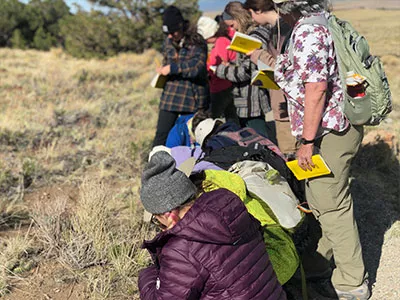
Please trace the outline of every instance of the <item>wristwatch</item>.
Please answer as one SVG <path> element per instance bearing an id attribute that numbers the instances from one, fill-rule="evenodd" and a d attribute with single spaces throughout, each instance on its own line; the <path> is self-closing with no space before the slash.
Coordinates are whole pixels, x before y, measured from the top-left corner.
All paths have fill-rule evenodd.
<path id="1" fill-rule="evenodd" d="M 305 145 L 309 144 L 313 144 L 315 141 L 315 139 L 309 140 L 304 139 L 306 138 L 302 138 L 299 140 L 300 144 Z"/>

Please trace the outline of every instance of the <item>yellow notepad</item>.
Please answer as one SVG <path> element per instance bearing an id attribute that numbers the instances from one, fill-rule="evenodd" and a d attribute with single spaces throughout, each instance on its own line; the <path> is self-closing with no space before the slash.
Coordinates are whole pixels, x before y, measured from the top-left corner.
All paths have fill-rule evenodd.
<path id="1" fill-rule="evenodd" d="M 280 88 L 276 83 L 274 80 L 274 71 L 272 67 L 271 67 L 259 60 L 257 64 L 258 71 L 254 72 L 253 71 L 252 77 L 251 84 L 257 86 L 261 88 L 279 90 Z"/>
<path id="2" fill-rule="evenodd" d="M 260 88 L 269 89 L 279 90 L 281 88 L 275 83 L 274 78 L 274 72 L 272 71 L 258 71 L 253 74 L 251 82 L 251 85 L 254 85 L 260 87 Z"/>
<path id="3" fill-rule="evenodd" d="M 315 166 L 311 171 L 309 170 L 304 171 L 298 164 L 298 160 L 295 160 L 287 162 L 286 163 L 290 170 L 291 170 L 298 180 L 301 180 L 320 176 L 330 174 L 331 172 L 330 168 L 328 166 L 320 154 L 317 154 L 312 156 L 312 160 Z"/>
<path id="4" fill-rule="evenodd" d="M 151 82 L 151 86 L 155 88 L 159 88 L 163 89 L 167 80 L 168 77 L 157 73 L 154 77 Z"/>
<path id="5" fill-rule="evenodd" d="M 246 54 L 251 51 L 258 49 L 262 46 L 262 42 L 259 40 L 255 38 L 245 34 L 238 32 L 236 32 L 232 39 L 231 44 L 226 49 L 241 53 Z"/>

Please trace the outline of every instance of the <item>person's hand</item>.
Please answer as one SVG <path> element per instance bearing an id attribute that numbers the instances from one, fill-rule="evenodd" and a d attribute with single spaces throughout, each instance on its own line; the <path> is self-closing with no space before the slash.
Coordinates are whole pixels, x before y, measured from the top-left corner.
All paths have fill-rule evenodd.
<path id="1" fill-rule="evenodd" d="M 312 163 L 312 158 L 314 145 L 312 144 L 307 144 L 305 145 L 301 145 L 296 154 L 296 156 L 298 160 L 298 164 L 304 171 L 309 170 L 311 171 L 315 166 L 313 162 Z"/>
<path id="2" fill-rule="evenodd" d="M 165 75 L 165 76 L 169 74 L 171 70 L 170 65 L 166 65 L 166 66 L 159 67 L 156 69 L 157 73 L 162 74 L 160 75 Z"/>
<path id="3" fill-rule="evenodd" d="M 222 60 L 221 65 L 225 66 L 229 66 L 230 64 L 228 61 Z"/>
<path id="4" fill-rule="evenodd" d="M 276 49 L 276 48 L 271 45 L 270 46 L 268 49 L 268 51 L 275 59 L 280 55 L 280 51 Z"/>
<path id="5" fill-rule="evenodd" d="M 251 56 L 256 50 L 255 48 L 254 50 L 252 50 L 246 53 L 247 56 Z"/>
<path id="6" fill-rule="evenodd" d="M 249 56 L 251 61 L 255 64 L 257 64 L 259 58 L 262 50 L 258 49 L 254 49 L 256 50 L 249 51 L 249 52 L 245 54 L 248 56 Z"/>

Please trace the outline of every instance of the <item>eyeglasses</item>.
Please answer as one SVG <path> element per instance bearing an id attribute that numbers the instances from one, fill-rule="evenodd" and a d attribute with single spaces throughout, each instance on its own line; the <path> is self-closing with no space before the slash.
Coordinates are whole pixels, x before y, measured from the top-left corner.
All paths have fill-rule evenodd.
<path id="1" fill-rule="evenodd" d="M 151 218 L 151 222 L 158 227 L 162 229 L 164 229 L 167 227 L 159 221 L 156 216 L 156 215 L 153 214 Z"/>

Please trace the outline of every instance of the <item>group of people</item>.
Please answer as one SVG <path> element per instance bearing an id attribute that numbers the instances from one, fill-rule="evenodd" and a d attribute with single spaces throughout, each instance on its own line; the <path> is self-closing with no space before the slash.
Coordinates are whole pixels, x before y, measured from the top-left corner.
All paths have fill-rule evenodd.
<path id="1" fill-rule="evenodd" d="M 363 127 L 350 124 L 342 109 L 344 98 L 332 36 L 327 27 L 310 21 L 315 16 L 329 17 L 328 0 L 247 0 L 243 3 L 235 1 L 228 3 L 218 21 L 202 16 L 194 27 L 186 21 L 178 8 L 171 6 L 164 11 L 163 30 L 166 35 L 163 50 L 164 62 L 156 71 L 168 77 L 161 97 L 157 127 L 151 156 L 142 176 L 141 201 L 162 231 L 152 240 L 144 243 L 155 263 L 141 272 L 139 278 L 139 287 L 142 299 L 286 299 L 287 297 L 268 254 L 259 219 L 240 197 L 227 185 L 216 184 L 215 177 L 210 190 L 209 170 L 227 169 L 215 162 L 219 159 L 225 164 L 232 146 L 246 146 L 246 136 L 241 140 L 232 140 L 232 136 L 245 128 L 253 140 L 255 134 L 270 152 L 283 161 L 294 152 L 301 169 L 313 168 L 312 154 L 320 153 L 331 170 L 332 174 L 305 180 L 304 197 L 322 231 L 316 252 L 301 255 L 306 277 L 326 283 L 330 287 L 323 296 L 363 300 L 369 298 L 368 275 L 364 266 L 359 235 L 353 212 L 353 202 L 349 187 L 349 174 L 350 164 L 360 145 L 363 135 Z M 257 70 L 258 60 L 274 68 L 274 77 L 281 90 L 266 90 L 250 84 L 252 72 Z M 230 52 L 227 48 L 236 30 L 257 38 L 263 43 L 261 48 L 245 54 Z M 272 110 L 275 119 L 276 137 L 265 121 L 265 114 Z M 219 148 L 224 150 L 215 161 L 201 159 Z M 207 44 L 213 44 L 209 54 Z M 289 131 L 294 139 L 287 139 Z"/>

